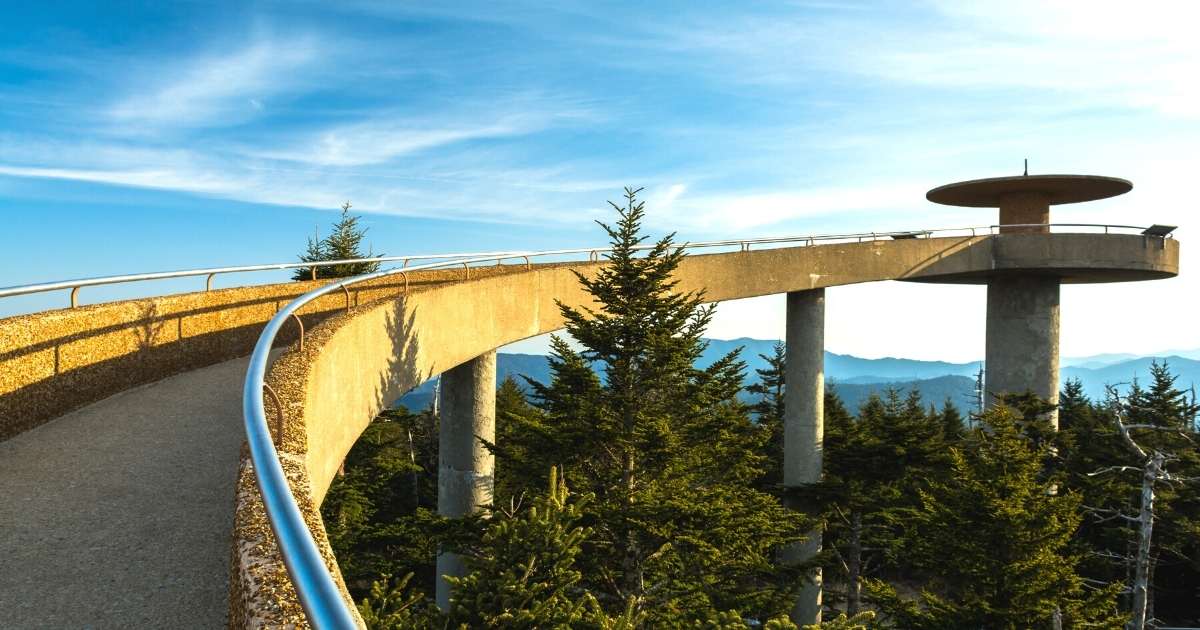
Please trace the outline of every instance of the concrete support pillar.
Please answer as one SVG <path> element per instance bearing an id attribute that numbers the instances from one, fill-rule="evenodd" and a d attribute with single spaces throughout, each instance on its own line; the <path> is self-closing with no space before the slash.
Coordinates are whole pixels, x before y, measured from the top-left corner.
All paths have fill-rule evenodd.
<path id="1" fill-rule="evenodd" d="M 824 349 L 824 289 L 788 293 L 787 299 L 784 431 L 784 459 L 783 482 L 785 486 L 793 487 L 819 482 L 822 474 L 824 379 L 823 367 Z M 807 584 L 801 592 L 791 615 L 793 621 L 799 625 L 820 623 L 821 617 L 822 574 L 818 568 L 812 584 Z M 807 561 L 821 550 L 821 530 L 811 532 L 808 541 L 785 550 L 782 558 L 787 562 Z M 797 509 L 807 509 L 805 505 L 793 505 Z"/>
<path id="2" fill-rule="evenodd" d="M 1059 279 L 1051 276 L 1022 275 L 1013 277 L 997 276 L 990 279 L 988 286 L 987 307 L 985 373 L 985 389 L 989 394 L 987 405 L 994 403 L 990 394 L 1032 392 L 1056 405 L 1059 397 L 1059 328 L 1060 324 Z M 1056 429 L 1059 424 L 1056 410 L 1050 419 Z"/>
<path id="3" fill-rule="evenodd" d="M 459 517 L 472 513 L 493 501 L 494 457 L 481 443 L 480 439 L 495 442 L 496 353 L 491 351 L 444 373 L 441 380 L 440 404 L 438 494 L 438 513 L 448 517 Z M 465 574 L 464 564 L 457 554 L 440 552 L 437 559 L 437 573 L 436 602 L 443 611 L 449 609 L 450 587 L 441 576 L 461 576 Z"/>

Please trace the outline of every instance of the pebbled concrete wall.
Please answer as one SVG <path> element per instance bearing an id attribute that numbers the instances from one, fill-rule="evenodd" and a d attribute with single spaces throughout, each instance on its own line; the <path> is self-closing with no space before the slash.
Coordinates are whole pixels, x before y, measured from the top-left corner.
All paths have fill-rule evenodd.
<path id="1" fill-rule="evenodd" d="M 419 286 L 399 297 L 365 305 L 332 316 L 311 332 L 303 351 L 289 350 L 273 364 L 267 381 L 279 393 L 286 411 L 282 449 L 290 460 L 304 462 L 304 479 L 292 485 L 331 566 L 335 567 L 317 509 L 342 460 L 364 428 L 383 409 L 419 383 L 503 345 L 563 327 L 556 300 L 575 306 L 590 304 L 574 273 L 593 274 L 600 263 L 524 266 L 472 270 L 471 280 Z M 797 247 L 734 253 L 687 256 L 677 275 L 680 290 L 704 290 L 709 300 L 717 301 L 891 279 L 934 282 L 983 282 L 1000 268 L 1048 273 L 1068 282 L 1096 282 L 1166 278 L 1178 273 L 1178 242 L 1125 235 L 1065 234 L 1016 234 L 991 237 L 918 239 Z M 242 532 L 270 537 L 248 466 L 243 466 L 237 505 L 238 526 L 234 546 L 232 627 L 296 623 L 294 592 L 277 586 L 287 579 L 275 546 L 249 543 Z M 269 578 L 243 579 L 249 568 Z"/>
<path id="2" fill-rule="evenodd" d="M 125 390 L 175 374 L 250 354 L 264 323 L 293 298 L 326 282 L 322 280 L 226 289 L 100 304 L 30 314 L 0 319 L 0 441 L 72 410 Z M 352 306 L 403 292 L 403 281 L 388 279 L 354 288 L 349 295 Z M 344 294 L 326 296 L 305 309 L 300 317 L 308 329 L 346 306 Z M 461 278 L 463 270 L 411 273 L 410 286 Z M 297 338 L 298 328 L 288 325 L 278 339 L 283 345 Z"/>

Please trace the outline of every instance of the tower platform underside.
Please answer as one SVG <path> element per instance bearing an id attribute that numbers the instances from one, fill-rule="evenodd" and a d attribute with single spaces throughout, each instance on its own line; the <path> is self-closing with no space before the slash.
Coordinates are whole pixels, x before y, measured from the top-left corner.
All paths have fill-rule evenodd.
<path id="1" fill-rule="evenodd" d="M 988 284 L 992 278 L 1008 278 L 1024 276 L 1047 276 L 1057 278 L 1061 284 L 1083 284 L 1129 282 L 1165 279 L 1179 275 L 1179 241 L 1172 239 L 1126 234 L 1065 234 L 1053 233 L 1031 234 L 996 234 L 989 238 L 986 247 L 967 247 L 960 253 L 948 254 L 944 260 L 931 261 L 918 273 L 899 279 L 914 282 L 958 284 Z M 956 256 L 985 257 L 968 265 L 951 264 Z"/>

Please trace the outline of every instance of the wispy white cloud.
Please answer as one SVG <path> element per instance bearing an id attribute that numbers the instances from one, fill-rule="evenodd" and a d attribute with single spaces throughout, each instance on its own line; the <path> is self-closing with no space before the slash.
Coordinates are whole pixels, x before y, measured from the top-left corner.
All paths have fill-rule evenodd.
<path id="1" fill-rule="evenodd" d="M 1015 88 L 1034 91 L 1066 110 L 1098 105 L 1143 108 L 1177 116 L 1200 117 L 1200 86 L 1188 78 L 1200 75 L 1200 41 L 1193 29 L 1200 20 L 1200 4 L 1183 1 L 1147 5 L 1109 0 L 1085 3 L 1030 0 L 982 0 L 975 2 L 936 0 L 920 11 L 856 11 L 837 5 L 763 14 L 723 14 L 660 22 L 649 27 L 652 35 L 623 44 L 651 48 L 666 54 L 630 57 L 629 64 L 652 63 L 686 67 L 719 83 L 748 83 L 802 89 L 830 73 L 879 79 L 897 84 L 994 93 Z M 1022 100 L 1036 100 L 1039 95 L 1024 94 Z"/>
<path id="2" fill-rule="evenodd" d="M 392 117 L 376 114 L 370 120 L 339 125 L 310 135 L 306 138 L 279 149 L 272 148 L 252 150 L 247 153 L 254 157 L 323 166 L 360 166 L 385 163 L 399 157 L 441 147 L 477 140 L 517 137 L 541 131 L 564 119 L 576 119 L 581 115 L 575 112 L 540 112 L 536 110 L 511 114 L 483 114 L 471 116 L 460 116 L 461 120 L 447 120 L 425 117 L 421 120 L 406 120 L 401 116 Z"/>
<path id="3" fill-rule="evenodd" d="M 902 47 L 861 56 L 858 70 L 898 81 L 958 88 L 989 89 L 1026 88 L 1064 97 L 1069 105 L 1109 105 L 1151 109 L 1171 115 L 1200 116 L 1200 86 L 1184 77 L 1200 76 L 1200 40 L 1195 36 L 1194 25 L 1200 22 L 1200 5 L 1193 2 L 1163 2 L 1151 6 L 1105 0 L 1085 4 L 1026 0 L 963 3 L 939 1 L 937 7 L 944 20 Z"/>
<path id="4" fill-rule="evenodd" d="M 295 86 L 304 69 L 321 57 L 321 49 L 313 38 L 295 37 L 284 40 L 260 38 L 239 48 L 205 53 L 190 58 L 174 60 L 145 70 L 149 77 L 139 72 L 137 81 L 129 83 L 127 92 L 106 111 L 110 121 L 135 132 L 140 124 L 155 127 L 175 126 L 184 128 L 222 125 L 241 122 L 263 110 L 271 97 Z"/>
<path id="5" fill-rule="evenodd" d="M 595 191 L 618 189 L 612 182 L 572 179 L 569 172 L 557 169 L 466 170 L 444 173 L 415 172 L 399 177 L 316 167 L 293 168 L 277 162 L 252 160 L 230 153 L 215 155 L 176 150 L 132 149 L 120 146 L 56 144 L 33 152 L 40 164 L 23 163 L 14 157 L 22 155 L 21 145 L 9 137 L 0 151 L 0 176 L 86 182 L 106 185 L 182 192 L 254 203 L 332 209 L 349 197 L 359 211 L 392 215 L 527 225 L 572 225 L 604 213 Z M 88 155 L 87 161 L 72 160 L 73 155 Z"/>
<path id="6" fill-rule="evenodd" d="M 746 234 L 772 226 L 817 217 L 832 217 L 851 212 L 875 211 L 877 218 L 881 214 L 892 214 L 921 205 L 924 191 L 917 183 L 863 182 L 859 185 L 833 186 L 800 190 L 785 190 L 754 192 L 727 192 L 688 194 L 686 185 L 676 184 L 650 192 L 648 206 L 653 212 L 654 223 L 704 233 Z"/>

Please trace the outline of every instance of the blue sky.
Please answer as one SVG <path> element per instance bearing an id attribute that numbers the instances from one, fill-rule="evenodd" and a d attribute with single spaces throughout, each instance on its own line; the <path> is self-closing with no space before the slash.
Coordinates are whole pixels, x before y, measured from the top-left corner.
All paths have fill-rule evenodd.
<path id="1" fill-rule="evenodd" d="M 612 218 L 605 205 L 627 185 L 645 187 L 650 231 L 693 239 L 987 225 L 994 211 L 938 207 L 923 200 L 924 190 L 950 181 L 1018 173 L 1026 156 L 1033 171 L 1118 175 L 1135 181 L 1134 192 L 1106 202 L 1054 208 L 1054 221 L 1181 224 L 1178 236 L 1186 242 L 1200 157 L 1200 44 L 1192 31 L 1200 16 L 1191 3 L 1156 3 L 1151 10 L 1126 2 L 857 2 L 782 3 L 473 3 L 342 2 L 338 3 L 6 3 L 0 36 L 0 286 L 113 273 L 292 260 L 316 226 L 327 227 L 343 199 L 363 213 L 375 251 L 396 254 L 578 246 L 603 240 L 591 220 Z M 828 348 L 861 355 L 970 360 L 983 355 L 983 290 L 887 283 L 829 291 Z M 1185 247 L 1183 277 L 1163 282 L 1063 289 L 1063 353 L 1076 354 L 1200 347 L 1191 315 L 1200 281 L 1191 281 Z M 781 335 L 783 302 L 778 297 L 723 304 L 711 333 L 717 337 Z M 190 288 L 176 283 L 89 291 L 84 301 Z M 64 295 L 0 300 L 0 315 L 61 305 Z"/>

